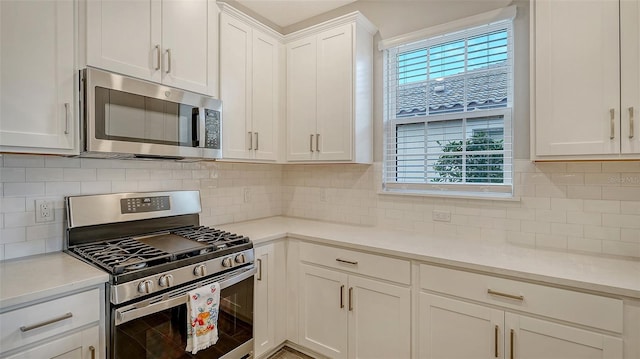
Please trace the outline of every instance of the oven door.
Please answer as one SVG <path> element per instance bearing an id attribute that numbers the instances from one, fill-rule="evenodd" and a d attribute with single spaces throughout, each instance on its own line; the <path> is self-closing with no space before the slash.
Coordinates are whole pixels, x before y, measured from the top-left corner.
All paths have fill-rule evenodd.
<path id="1" fill-rule="evenodd" d="M 147 359 L 162 358 L 219 358 L 230 359 L 251 358 L 253 351 L 253 296 L 255 267 L 245 267 L 219 276 L 209 277 L 198 283 L 183 286 L 161 295 L 144 299 L 138 302 L 111 310 L 111 323 L 109 354 L 109 358 L 132 359 L 143 358 Z M 188 321 L 187 314 L 187 292 L 196 288 L 214 282 L 220 282 L 221 290 L 218 323 L 218 340 L 216 344 L 194 355 L 185 351 Z"/>

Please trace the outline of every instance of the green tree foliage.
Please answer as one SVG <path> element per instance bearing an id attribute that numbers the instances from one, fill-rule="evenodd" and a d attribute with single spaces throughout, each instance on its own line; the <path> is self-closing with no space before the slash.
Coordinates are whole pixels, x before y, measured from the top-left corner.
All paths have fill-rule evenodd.
<path id="1" fill-rule="evenodd" d="M 466 183 L 503 183 L 503 169 L 504 157 L 502 153 L 496 153 L 496 154 L 466 155 Z M 435 171 L 439 173 L 439 177 L 432 180 L 434 182 L 463 182 L 463 174 L 463 141 L 450 141 L 443 145 L 439 140 L 438 143 L 446 154 L 442 154 L 433 166 Z M 466 140 L 466 151 L 488 151 L 503 150 L 503 140 L 496 140 L 488 136 L 486 132 L 478 131 L 471 137 Z"/>

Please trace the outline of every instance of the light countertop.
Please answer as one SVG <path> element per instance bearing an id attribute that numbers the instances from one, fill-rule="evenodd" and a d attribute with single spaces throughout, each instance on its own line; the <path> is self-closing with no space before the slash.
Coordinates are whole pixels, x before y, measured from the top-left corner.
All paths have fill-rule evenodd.
<path id="1" fill-rule="evenodd" d="M 0 261 L 0 312 L 18 305 L 22 305 L 48 297 L 60 295 L 105 283 L 110 278 L 107 273 L 83 262 L 63 252 L 54 253 L 9 260 Z"/>
<path id="2" fill-rule="evenodd" d="M 381 228 L 339 224 L 284 217 L 273 217 L 225 225 L 216 227 L 247 236 L 257 245 L 275 239 L 289 237 L 373 252 L 437 264 L 450 266 L 534 281 L 635 298 L 640 298 L 640 261 L 526 248 L 502 242 L 489 242 L 476 239 L 456 239 L 405 231 L 379 229 Z"/>

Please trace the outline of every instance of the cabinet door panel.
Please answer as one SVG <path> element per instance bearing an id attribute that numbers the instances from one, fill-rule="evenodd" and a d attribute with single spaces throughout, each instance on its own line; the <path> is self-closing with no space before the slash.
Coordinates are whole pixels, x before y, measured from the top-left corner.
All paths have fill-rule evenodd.
<path id="1" fill-rule="evenodd" d="M 513 329 L 513 346 L 514 358 L 523 359 L 622 359 L 622 340 L 620 339 L 597 333 L 518 315 L 507 313 L 505 317 L 506 326 L 507 350 L 511 350 L 510 345 L 511 341 L 510 334 Z"/>
<path id="2" fill-rule="evenodd" d="M 205 94 L 212 94 L 212 87 L 209 83 L 209 65 L 208 61 L 212 60 L 209 55 L 209 37 L 216 35 L 210 32 L 209 17 L 209 7 L 216 6 L 208 0 L 162 0 L 162 20 L 163 66 L 162 70 L 163 77 L 162 82 L 167 85 Z"/>
<path id="3" fill-rule="evenodd" d="M 410 358 L 411 348 L 410 289 L 350 275 L 349 280 L 349 287 L 352 292 L 349 305 L 353 304 L 349 314 L 349 358 Z"/>
<path id="4" fill-rule="evenodd" d="M 161 70 L 158 61 L 158 52 L 162 51 L 161 22 L 162 4 L 157 0 L 124 1 L 118 0 L 93 0 L 87 2 L 87 64 L 92 66 L 127 75 L 157 82 L 161 82 Z"/>
<path id="5" fill-rule="evenodd" d="M 618 1 L 586 1 L 577 6 L 574 2 L 565 1 L 541 0 L 535 2 L 535 127 L 536 155 L 570 155 L 611 154 L 620 152 L 620 95 Z M 612 121 L 610 111 L 614 111 Z"/>
<path id="6" fill-rule="evenodd" d="M 499 310 L 424 293 L 420 293 L 420 312 L 419 317 L 420 327 L 419 332 L 420 350 L 419 357 L 432 359 L 439 358 L 457 358 L 461 359 L 482 358 L 496 358 L 496 343 L 497 345 L 497 358 L 504 358 L 502 337 L 503 331 L 504 313 Z M 496 325 L 499 331 L 496 338 Z"/>
<path id="7" fill-rule="evenodd" d="M 640 23 L 640 1 L 636 0 L 625 0 L 620 2 L 621 9 L 620 13 L 621 29 L 621 88 L 622 92 L 621 105 L 622 105 L 621 112 L 622 117 L 621 128 L 622 153 L 631 154 L 640 154 Z"/>
<path id="8" fill-rule="evenodd" d="M 299 308 L 300 321 L 299 326 L 300 344 L 331 358 L 347 358 L 347 352 L 347 292 L 347 274 L 301 264 L 299 288 L 300 303 Z"/>
<path id="9" fill-rule="evenodd" d="M 278 112 L 279 91 L 278 74 L 278 41 L 254 29 L 253 33 L 252 89 L 252 126 L 255 138 L 254 147 L 256 159 L 267 160 L 276 160 L 277 154 Z"/>
<path id="10" fill-rule="evenodd" d="M 32 152 L 73 154 L 76 134 L 74 88 L 75 73 L 74 60 L 74 4 L 69 1 L 0 1 L 0 51 L 2 55 L 0 62 L 0 143 L 6 150 Z"/>
<path id="11" fill-rule="evenodd" d="M 349 24 L 318 34 L 317 93 L 317 130 L 320 135 L 319 153 L 318 158 L 322 160 L 351 160 L 353 128 L 353 26 Z"/>
<path id="12" fill-rule="evenodd" d="M 316 106 L 317 102 L 316 75 L 316 37 L 312 37 L 290 43 L 287 47 L 287 161 L 308 160 L 312 158 L 316 147 L 311 136 L 316 134 Z"/>
<path id="13" fill-rule="evenodd" d="M 255 248 L 256 264 L 258 267 L 258 272 L 255 277 L 254 340 L 255 338 L 255 357 L 259 357 L 264 353 L 274 347 L 275 343 L 275 284 L 273 279 L 275 274 L 274 253 L 274 248 L 272 244 Z"/>
<path id="14" fill-rule="evenodd" d="M 225 158 L 237 158 L 244 159 L 251 158 L 252 139 L 249 133 L 251 129 L 251 69 L 252 33 L 250 27 L 226 14 L 221 14 L 221 46 L 224 50 L 221 54 L 221 98 L 223 102 L 223 123 L 224 127 L 223 136 L 223 154 Z"/>

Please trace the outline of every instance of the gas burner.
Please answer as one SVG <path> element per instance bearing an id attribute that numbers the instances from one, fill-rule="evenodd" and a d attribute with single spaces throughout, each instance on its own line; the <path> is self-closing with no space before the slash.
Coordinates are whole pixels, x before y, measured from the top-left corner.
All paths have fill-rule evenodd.
<path id="1" fill-rule="evenodd" d="M 139 269 L 143 268 L 147 266 L 147 262 L 145 262 L 145 259 L 140 257 L 130 257 L 122 261 L 118 264 L 125 267 L 123 267 L 124 271 L 130 271 Z"/>

